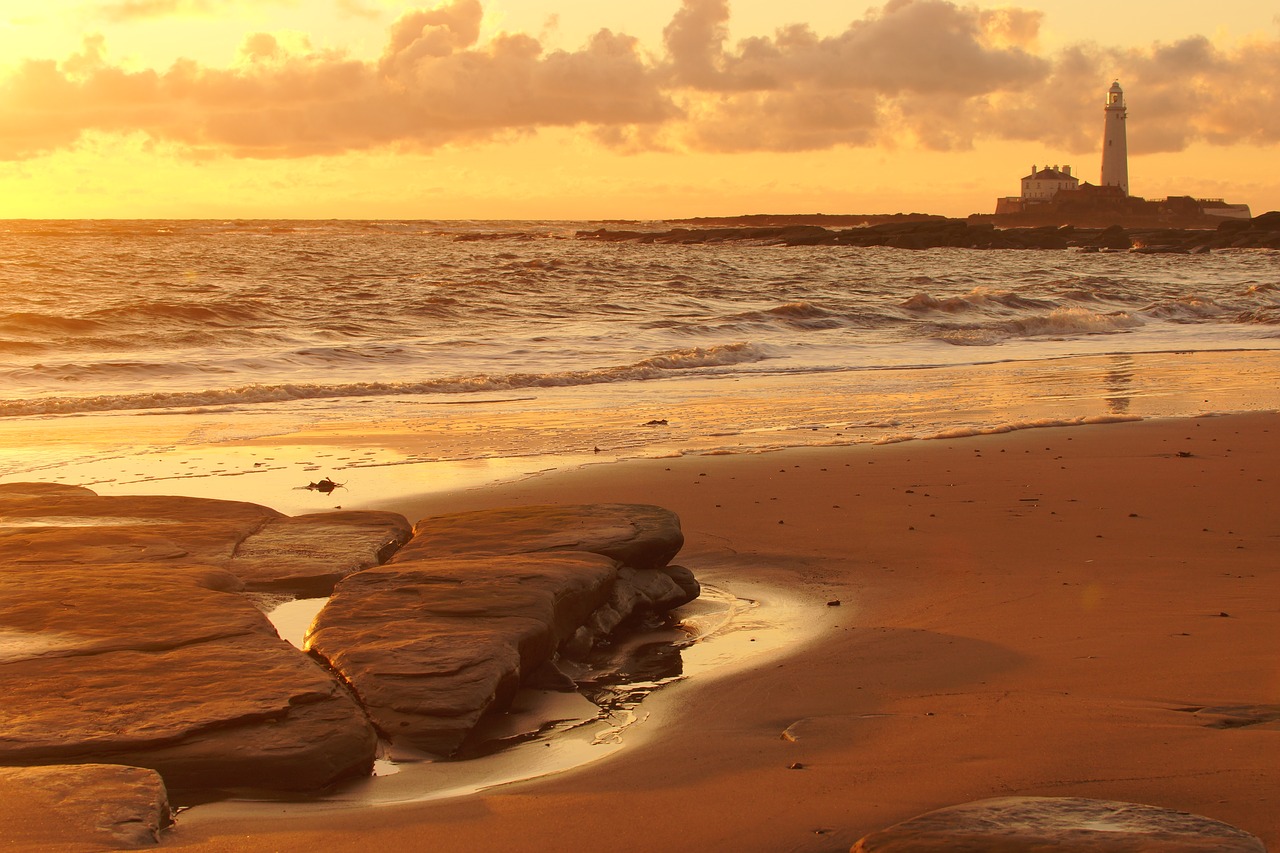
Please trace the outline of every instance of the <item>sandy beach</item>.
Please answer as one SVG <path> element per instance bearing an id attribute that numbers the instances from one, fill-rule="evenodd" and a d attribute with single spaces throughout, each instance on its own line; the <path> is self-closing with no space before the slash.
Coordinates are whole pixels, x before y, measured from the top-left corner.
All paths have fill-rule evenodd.
<path id="1" fill-rule="evenodd" d="M 607 844 L 613 849 L 841 851 L 868 833 L 935 808 L 1002 795 L 1074 796 L 1134 801 L 1197 813 L 1238 826 L 1280 846 L 1271 779 L 1279 762 L 1280 674 L 1274 658 L 1279 532 L 1270 508 L 1280 464 L 1280 416 L 1268 413 L 1085 426 L 895 444 L 629 461 L 551 473 L 513 483 L 381 505 L 415 518 L 448 511 L 540 503 L 638 502 L 660 504 L 680 514 L 688 543 L 677 560 L 707 581 L 768 605 L 771 588 L 800 599 L 816 639 L 725 677 L 669 685 L 644 703 L 650 717 L 612 758 L 571 771 L 450 800 L 288 817 L 183 812 L 163 846 L 180 850 L 561 849 Z"/>

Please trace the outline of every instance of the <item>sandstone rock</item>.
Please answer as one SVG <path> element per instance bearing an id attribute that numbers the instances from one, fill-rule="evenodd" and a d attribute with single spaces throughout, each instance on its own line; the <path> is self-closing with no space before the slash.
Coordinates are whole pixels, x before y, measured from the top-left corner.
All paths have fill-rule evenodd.
<path id="1" fill-rule="evenodd" d="M 254 504 L 169 497 L 100 497 L 85 489 L 43 484 L 0 485 L 0 696 L 0 766 L 109 761 L 156 768 L 173 791 L 241 788 L 308 791 L 371 769 L 375 730 L 351 695 L 330 673 L 279 639 L 271 625 L 238 592 L 245 589 L 324 593 L 337 581 L 337 592 L 312 627 L 308 649 L 332 665 L 365 704 L 379 730 L 399 743 L 437 754 L 452 754 L 483 715 L 506 704 L 523 680 L 544 669 L 570 641 L 583 650 L 636 614 L 664 612 L 698 595 L 698 581 L 685 569 L 666 565 L 684 542 L 676 515 L 657 507 L 616 505 L 517 508 L 426 519 L 388 565 L 378 566 L 409 534 L 407 522 L 395 514 L 338 512 L 291 518 Z"/>
<path id="2" fill-rule="evenodd" d="M 97 496 L 93 491 L 85 487 L 62 484 L 38 482 L 20 482 L 16 483 L 0 483 L 0 499 L 9 498 L 63 496 L 73 495 L 86 496 Z"/>
<path id="3" fill-rule="evenodd" d="M 7 850 L 44 850 L 130 849 L 157 844 L 160 832 L 171 823 L 170 809 L 163 781 L 153 770 L 115 765 L 86 764 L 20 768 L 0 767 L 0 847 Z"/>
<path id="4" fill-rule="evenodd" d="M 10 765 L 108 760 L 155 768 L 173 789 L 245 787 L 286 790 L 312 790 L 371 767 L 374 746 L 358 709 L 329 675 L 283 641 L 244 635 L 156 652 L 118 652 L 25 660 L 6 664 L 0 671 L 8 716 L 0 730 L 0 762 Z"/>
<path id="5" fill-rule="evenodd" d="M 609 599 L 595 610 L 575 634 L 572 641 L 564 650 L 567 657 L 581 659 L 602 639 L 615 632 L 625 623 L 634 618 L 662 614 L 694 599 L 700 594 L 700 587 L 690 571 L 681 567 L 666 566 L 661 569 L 635 569 L 627 567 L 620 568 Z"/>
<path id="6" fill-rule="evenodd" d="M 0 574 L 0 694 L 5 697 L 0 722 L 0 765 L 123 763 L 159 770 L 170 790 L 207 790 L 227 787 L 275 790 L 313 790 L 371 769 L 377 738 L 361 710 L 333 676 L 277 636 L 271 624 L 241 595 L 219 590 L 239 586 L 236 578 L 218 569 L 133 564 L 78 567 L 45 566 L 22 575 L 10 570 Z"/>
<path id="7" fill-rule="evenodd" d="M 383 563 L 411 537 L 411 527 L 403 515 L 387 512 L 354 512 L 347 511 L 315 514 L 271 519 L 239 544 L 228 566 L 252 590 L 288 591 L 303 597 L 318 597 L 329 594 L 337 582 L 347 575 Z"/>
<path id="8" fill-rule="evenodd" d="M 21 567 L 39 564 L 115 563 L 176 560 L 221 566 L 229 562 L 238 543 L 272 519 L 285 517 L 269 508 L 246 503 L 179 497 L 132 496 L 105 497 L 62 488 L 43 493 L 26 483 L 0 490 L 0 571 L 27 570 Z"/>
<path id="9" fill-rule="evenodd" d="M 0 572 L 0 665 L 17 661 L 121 651 L 160 651 L 191 644 L 253 633 L 274 641 L 277 632 L 262 614 L 238 596 L 227 595 L 243 586 L 236 577 L 222 569 L 125 564 L 88 567 L 47 566 L 26 573 Z"/>
<path id="10" fill-rule="evenodd" d="M 342 576 L 381 563 L 410 537 L 410 527 L 402 515 L 385 512 L 336 512 L 288 517 L 268 508 L 248 503 L 177 497 L 100 496 L 80 487 L 22 483 L 0 486 L 0 571 L 27 571 L 26 567 L 46 564 L 139 563 L 145 562 L 190 563 L 226 567 L 245 580 L 249 589 L 288 592 L 302 596 L 325 596 Z"/>
<path id="11" fill-rule="evenodd" d="M 1261 840 L 1237 828 L 1203 817 L 1147 805 L 1080 798 L 1011 797 L 986 800 L 937 810 L 865 837 L 854 845 L 852 853 L 980 853 L 1049 853 L 1054 850 L 1082 853 L 1266 853 Z"/>
<path id="12" fill-rule="evenodd" d="M 697 599 L 701 593 L 701 586 L 693 572 L 683 566 L 668 565 L 661 568 L 660 571 L 667 575 L 681 591 L 679 599 L 668 605 L 666 609 L 677 607 Z"/>
<path id="13" fill-rule="evenodd" d="M 666 565 L 684 544 L 678 517 L 669 511 L 656 506 L 602 504 L 579 506 L 540 506 L 508 508 L 439 516 L 421 520 L 414 526 L 414 538 L 392 558 L 392 562 L 438 557 L 493 555 L 558 551 L 587 551 L 611 557 L 623 565 L 638 569 L 655 569 Z"/>
<path id="14" fill-rule="evenodd" d="M 327 661 L 351 686 L 381 732 L 398 745 L 407 744 L 434 755 L 452 755 L 485 712 L 506 706 L 523 678 L 537 671 L 613 591 L 617 564 L 607 557 L 585 553 L 552 553 L 427 560 L 400 560 L 355 574 L 342 581 L 308 633 L 306 648 Z"/>

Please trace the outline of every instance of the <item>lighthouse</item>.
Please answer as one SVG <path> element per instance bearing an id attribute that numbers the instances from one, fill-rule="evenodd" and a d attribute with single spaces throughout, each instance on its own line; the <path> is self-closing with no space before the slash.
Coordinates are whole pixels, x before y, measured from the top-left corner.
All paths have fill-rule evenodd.
<path id="1" fill-rule="evenodd" d="M 1100 186 L 1119 186 L 1127 197 L 1129 190 L 1127 159 L 1126 119 L 1127 111 L 1120 83 L 1116 80 L 1109 89 L 1104 113 L 1105 118 L 1101 178 Z"/>

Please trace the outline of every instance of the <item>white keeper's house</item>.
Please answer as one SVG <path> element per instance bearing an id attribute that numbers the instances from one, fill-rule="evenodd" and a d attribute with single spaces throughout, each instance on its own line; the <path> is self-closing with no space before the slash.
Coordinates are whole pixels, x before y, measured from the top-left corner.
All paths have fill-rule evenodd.
<path id="1" fill-rule="evenodd" d="M 1040 170 L 1033 164 L 1030 173 L 1021 179 L 1021 199 L 1051 199 L 1059 190 L 1076 190 L 1079 185 L 1079 179 L 1071 174 L 1071 166 L 1046 166 Z"/>

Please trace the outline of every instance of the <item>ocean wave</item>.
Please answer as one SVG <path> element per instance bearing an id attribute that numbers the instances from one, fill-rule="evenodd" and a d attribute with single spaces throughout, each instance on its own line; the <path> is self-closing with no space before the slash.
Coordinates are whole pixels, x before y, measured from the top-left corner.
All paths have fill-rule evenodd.
<path id="1" fill-rule="evenodd" d="M 995 424 L 958 426 L 928 434 L 896 433 L 884 436 L 871 443 L 877 445 L 887 445 L 919 440 L 944 440 L 1003 434 L 1024 430 L 1048 428 L 1138 422 L 1145 419 L 1139 415 L 1113 414 L 1059 418 L 1047 418 L 1004 422 Z"/>
<path id="2" fill-rule="evenodd" d="M 29 355 L 46 352 L 50 349 L 48 345 L 34 341 L 30 341 L 6 339 L 0 339 L 0 353 L 18 355 Z"/>
<path id="3" fill-rule="evenodd" d="M 1173 322 L 1198 322 L 1230 316 L 1233 309 L 1219 303 L 1211 298 L 1191 295 L 1187 295 L 1176 299 L 1153 303 L 1140 312 L 1147 317 Z"/>
<path id="4" fill-rule="evenodd" d="M 809 319 L 822 318 L 830 316 L 830 312 L 812 303 L 804 301 L 798 301 L 783 304 L 769 309 L 764 313 L 782 317 L 801 319 Z"/>
<path id="5" fill-rule="evenodd" d="M 212 303 L 147 300 L 138 300 L 125 306 L 104 308 L 90 314 L 95 320 L 111 323 L 122 323 L 128 327 L 160 320 L 238 328 L 254 323 L 268 322 L 276 318 L 265 305 L 252 300 L 242 300 Z"/>
<path id="6" fill-rule="evenodd" d="M 842 310 L 834 310 L 806 301 L 796 301 L 775 306 L 771 308 L 728 315 L 720 324 L 708 327 L 717 332 L 744 332 L 754 329 L 768 328 L 795 331 L 818 331 L 849 328 L 876 328 L 896 322 L 901 322 L 901 318 L 870 307 L 864 307 Z"/>
<path id="7" fill-rule="evenodd" d="M 1061 418 L 1048 418 L 1032 420 L 1016 421 L 984 426 L 966 426 L 947 429 L 924 437 L 928 439 L 948 439 L 1001 434 L 1030 429 L 1137 422 L 1144 419 L 1139 415 L 1098 415 Z"/>
<path id="8" fill-rule="evenodd" d="M 466 393 L 577 386 L 667 378 L 685 372 L 712 374 L 719 368 L 760 361 L 769 357 L 765 348 L 748 342 L 686 349 L 657 354 L 628 365 L 597 369 L 548 373 L 516 373 L 447 378 L 410 382 L 357 382 L 337 384 L 306 383 L 255 384 L 226 389 L 118 394 L 78 397 L 51 397 L 23 400 L 0 400 L 0 417 L 154 409 L 185 409 L 287 402 L 312 399 Z"/>
<path id="9" fill-rule="evenodd" d="M 943 328 L 936 336 L 939 340 L 958 346 L 991 346 L 1011 340 L 1052 337 L 1057 338 L 1118 333 L 1142 326 L 1143 320 L 1126 312 L 1097 313 L 1080 307 L 1058 308 L 1045 314 L 981 325 Z"/>
<path id="10" fill-rule="evenodd" d="M 972 311 L 997 309 L 1004 310 L 1047 310 L 1055 307 L 1055 302 L 1048 300 L 1031 298 L 1009 291 L 995 290 L 983 287 L 977 287 L 964 296 L 950 297 L 940 299 L 925 293 L 917 293 L 899 304 L 902 309 L 916 313 L 924 312 L 961 313 Z"/>
<path id="11" fill-rule="evenodd" d="M 1273 305 L 1242 312 L 1235 317 L 1235 322 L 1243 324 L 1280 325 L 1280 305 Z"/>
<path id="12" fill-rule="evenodd" d="M 811 328 L 815 323 L 824 324 L 838 320 L 831 311 L 807 301 L 797 301 L 779 305 L 765 309 L 748 311 L 730 315 L 725 320 L 741 323 L 763 323 L 801 328 Z"/>
<path id="13" fill-rule="evenodd" d="M 0 315 L 0 332 L 14 334 L 82 333 L 95 331 L 103 325 L 95 320 L 31 312 L 13 312 Z"/>
<path id="14" fill-rule="evenodd" d="M 747 342 L 740 342 L 703 348 L 697 347 L 666 352 L 639 361 L 632 367 L 637 369 L 655 368 L 666 370 L 674 370 L 731 365 L 756 362 L 769 358 L 765 350 L 758 345 Z"/>

